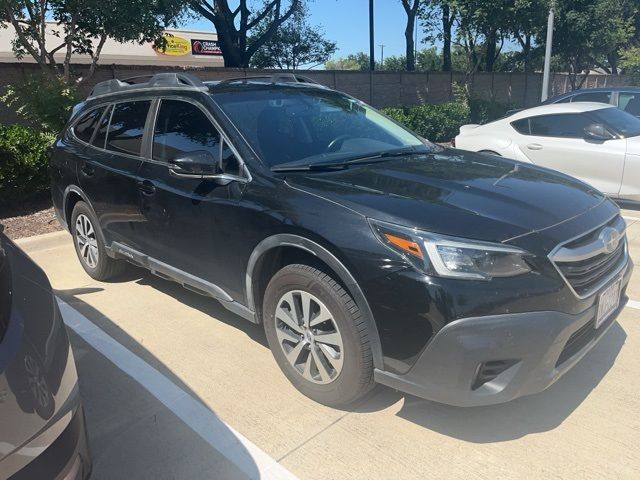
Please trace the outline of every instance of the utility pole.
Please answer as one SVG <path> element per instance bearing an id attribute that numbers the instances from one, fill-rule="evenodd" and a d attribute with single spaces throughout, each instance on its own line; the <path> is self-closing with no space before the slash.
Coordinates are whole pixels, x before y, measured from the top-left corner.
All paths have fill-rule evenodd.
<path id="1" fill-rule="evenodd" d="M 420 15 L 416 15 L 415 19 L 414 30 L 414 70 L 417 70 L 417 63 L 418 41 L 418 16 Z"/>
<path id="2" fill-rule="evenodd" d="M 552 0 L 549 12 L 547 27 L 544 65 L 543 78 L 543 83 L 541 97 L 541 101 L 545 101 L 548 97 L 549 92 L 550 70 L 550 66 L 552 51 L 553 34 L 554 24 L 554 3 Z"/>
<path id="3" fill-rule="evenodd" d="M 383 65 L 384 61 L 384 44 L 380 44 L 381 52 L 381 59 L 380 64 Z"/>
<path id="4" fill-rule="evenodd" d="M 370 71 L 375 71 L 375 53 L 374 30 L 374 0 L 369 0 L 369 28 L 370 54 L 369 52 L 370 60 Z"/>

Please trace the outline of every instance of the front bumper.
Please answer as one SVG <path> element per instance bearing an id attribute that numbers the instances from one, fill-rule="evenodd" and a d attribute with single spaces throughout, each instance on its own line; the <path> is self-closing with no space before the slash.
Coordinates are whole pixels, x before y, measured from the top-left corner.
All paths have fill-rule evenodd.
<path id="1" fill-rule="evenodd" d="M 632 270 L 628 268 L 623 280 L 621 304 L 598 329 L 594 328 L 597 306 L 595 304 L 580 314 L 574 315 L 552 311 L 530 312 L 466 318 L 454 321 L 441 329 L 424 350 L 410 370 L 403 375 L 376 369 L 374 378 L 377 382 L 410 394 L 438 402 L 458 406 L 476 406 L 503 403 L 519 397 L 543 391 L 556 381 L 590 351 L 612 325 L 628 299 L 624 293 Z M 490 380 L 478 385 L 478 378 L 487 378 L 485 370 L 490 373 L 500 372 L 495 377 L 489 376 Z"/>

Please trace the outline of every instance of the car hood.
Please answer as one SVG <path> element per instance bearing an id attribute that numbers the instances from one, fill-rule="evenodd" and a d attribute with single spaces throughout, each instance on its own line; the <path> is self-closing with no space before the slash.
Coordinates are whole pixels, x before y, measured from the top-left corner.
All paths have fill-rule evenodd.
<path id="1" fill-rule="evenodd" d="M 606 198 L 595 189 L 569 176 L 547 169 L 495 156 L 451 149 L 444 149 L 436 153 L 395 158 L 382 162 L 357 166 L 337 171 L 287 174 L 287 182 L 291 187 L 301 189 L 341 204 L 365 216 L 418 228 L 437 233 L 494 241 L 505 241 L 514 237 L 545 229 L 580 215 L 602 203 Z"/>

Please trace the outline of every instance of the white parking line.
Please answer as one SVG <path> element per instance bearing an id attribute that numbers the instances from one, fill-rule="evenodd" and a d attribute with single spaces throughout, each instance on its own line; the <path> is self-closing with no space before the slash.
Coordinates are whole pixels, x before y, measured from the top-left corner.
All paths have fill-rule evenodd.
<path id="1" fill-rule="evenodd" d="M 634 222 L 636 221 L 640 221 L 640 218 L 628 216 L 624 216 L 623 214 L 623 219 Z"/>
<path id="2" fill-rule="evenodd" d="M 66 324 L 89 344 L 125 373 L 134 379 L 210 445 L 251 478 L 268 479 L 288 479 L 293 480 L 298 478 L 290 472 L 250 441 L 218 417 L 198 400 L 190 395 L 153 367 L 112 338 L 73 307 L 62 300 L 58 299 L 62 315 Z"/>
<path id="3" fill-rule="evenodd" d="M 636 309 L 640 309 L 640 301 L 630 300 L 627 302 L 627 306 Z"/>

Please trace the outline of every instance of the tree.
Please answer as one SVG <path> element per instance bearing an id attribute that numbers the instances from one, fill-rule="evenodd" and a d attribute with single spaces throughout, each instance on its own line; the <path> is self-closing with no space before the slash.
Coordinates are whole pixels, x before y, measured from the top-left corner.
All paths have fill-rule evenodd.
<path id="1" fill-rule="evenodd" d="M 442 71 L 452 71 L 452 41 L 453 27 L 457 17 L 457 13 L 455 9 L 455 2 L 450 0 L 428 0 L 418 14 L 420 19 L 424 34 L 422 42 L 426 44 L 431 44 L 438 40 L 442 41 L 443 45 L 441 54 L 442 58 L 440 63 Z"/>
<path id="2" fill-rule="evenodd" d="M 640 84 L 640 47 L 632 46 L 621 51 L 620 54 L 619 64 L 624 74 L 632 84 L 636 85 Z"/>
<path id="3" fill-rule="evenodd" d="M 192 9 L 213 23 L 218 36 L 218 42 L 223 55 L 225 67 L 249 67 L 251 58 L 263 45 L 269 41 L 280 27 L 301 7 L 303 0 L 290 0 L 283 9 L 283 0 L 265 0 L 261 7 L 250 6 L 254 11 L 250 9 L 248 0 L 239 0 L 236 8 L 232 10 L 229 4 L 229 0 L 188 0 Z M 263 23 L 262 33 L 251 36 L 251 32 Z"/>
<path id="4" fill-rule="evenodd" d="M 627 1 L 613 0 L 555 0 L 555 8 L 557 13 L 553 43 L 554 55 L 556 64 L 569 73 L 569 78 L 572 89 L 580 88 L 584 82 L 589 71 L 594 67 L 608 68 L 608 56 L 631 38 L 633 34 L 633 19 L 626 15 Z"/>
<path id="5" fill-rule="evenodd" d="M 436 47 L 434 46 L 429 48 L 425 48 L 417 52 L 416 65 L 417 70 L 424 71 L 437 71 L 443 69 L 443 56 L 440 55 Z"/>
<path id="6" fill-rule="evenodd" d="M 523 63 L 525 72 L 531 72 L 532 53 L 535 41 L 546 28 L 546 24 L 549 7 L 548 0 L 515 0 L 508 16 L 508 25 L 509 35 L 518 42 L 522 49 L 520 59 Z"/>
<path id="7" fill-rule="evenodd" d="M 297 70 L 301 65 L 312 67 L 325 63 L 337 49 L 336 43 L 324 38 L 322 30 L 318 27 L 312 27 L 307 23 L 308 13 L 307 8 L 300 8 L 287 22 L 286 21 L 266 43 L 256 51 L 251 60 L 251 66 L 259 68 L 276 68 Z M 271 19 L 266 19 L 258 27 L 255 34 L 251 38 L 262 35 L 271 23 Z"/>
<path id="8" fill-rule="evenodd" d="M 407 20 L 405 30 L 405 37 L 406 51 L 405 55 L 406 59 L 406 70 L 411 71 L 415 70 L 415 47 L 414 36 L 416 19 L 419 9 L 422 4 L 422 0 L 400 0 L 407 16 Z"/>
<path id="9" fill-rule="evenodd" d="M 363 52 L 359 52 L 355 54 L 350 54 L 346 57 L 334 60 L 330 60 L 325 63 L 325 69 L 330 70 L 369 70 L 370 64 L 369 57 L 370 56 Z"/>
<path id="10" fill-rule="evenodd" d="M 13 44 L 15 54 L 20 58 L 29 55 L 36 61 L 45 75 L 51 78 L 56 78 L 66 84 L 85 81 L 92 76 L 98 63 L 101 51 L 108 37 L 121 42 L 137 41 L 141 43 L 158 39 L 163 29 L 175 23 L 183 7 L 179 0 L 167 0 L 160 2 L 153 0 L 141 0 L 134 2 L 123 0 L 0 0 L 0 25 L 11 24 L 17 36 Z M 75 79 L 71 70 L 72 54 L 82 54 L 89 55 L 91 59 L 89 70 L 83 78 Z M 64 58 L 61 66 L 56 57 L 56 52 L 64 52 Z M 49 43 L 51 29 L 56 40 L 54 46 Z M 54 27 L 48 21 L 56 22 Z"/>

